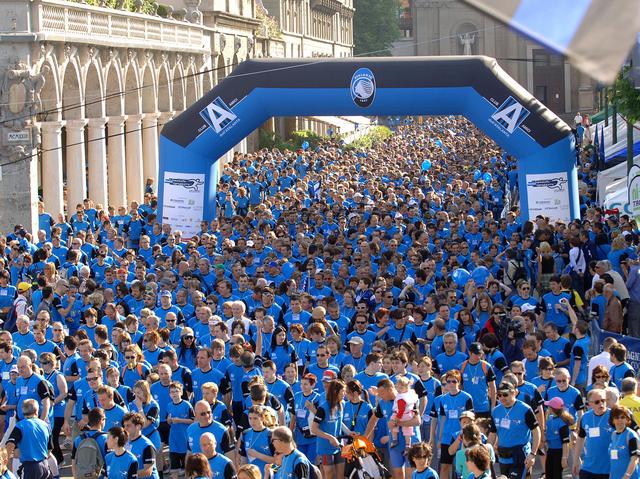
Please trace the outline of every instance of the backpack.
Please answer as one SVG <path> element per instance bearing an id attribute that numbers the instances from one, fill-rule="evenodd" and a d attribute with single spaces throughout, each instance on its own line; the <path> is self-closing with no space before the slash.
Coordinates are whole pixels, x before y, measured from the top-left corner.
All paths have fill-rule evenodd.
<path id="1" fill-rule="evenodd" d="M 18 297 L 13 303 L 8 312 L 5 321 L 2 326 L 2 330 L 3 329 L 12 333 L 17 331 L 16 323 L 17 317 L 17 305 L 21 303 L 27 303 L 26 299 L 22 297 Z"/>
<path id="2" fill-rule="evenodd" d="M 76 459 L 76 478 L 81 479 L 98 479 L 105 464 L 101 449 L 95 437 L 97 436 L 92 437 L 87 434 L 84 434 L 76 450 L 75 461 Z"/>
<path id="3" fill-rule="evenodd" d="M 514 286 L 521 280 L 527 280 L 527 275 L 522 260 L 512 260 L 508 263 L 515 265 L 515 270 L 513 276 L 514 277 L 507 275 L 511 282 Z"/>

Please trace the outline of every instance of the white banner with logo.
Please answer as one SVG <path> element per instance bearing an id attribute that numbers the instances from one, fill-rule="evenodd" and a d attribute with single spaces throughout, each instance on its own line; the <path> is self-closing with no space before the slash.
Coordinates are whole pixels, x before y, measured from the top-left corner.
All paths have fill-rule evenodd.
<path id="1" fill-rule="evenodd" d="M 634 164 L 629 171 L 627 179 L 628 193 L 628 200 L 630 213 L 633 219 L 637 221 L 640 220 L 640 166 Z"/>
<path id="2" fill-rule="evenodd" d="M 570 210 L 570 202 L 568 182 L 568 177 L 566 172 L 558 173 L 532 174 L 527 174 L 526 178 L 529 218 L 532 219 L 539 215 L 549 217 L 551 221 L 561 220 L 568 223 L 571 219 Z"/>
<path id="3" fill-rule="evenodd" d="M 163 214 L 162 222 L 170 224 L 173 230 L 181 230 L 184 239 L 188 239 L 198 234 L 200 230 L 200 223 L 203 219 L 204 203 L 204 194 L 205 174 L 179 173 L 166 171 L 164 177 Z"/>

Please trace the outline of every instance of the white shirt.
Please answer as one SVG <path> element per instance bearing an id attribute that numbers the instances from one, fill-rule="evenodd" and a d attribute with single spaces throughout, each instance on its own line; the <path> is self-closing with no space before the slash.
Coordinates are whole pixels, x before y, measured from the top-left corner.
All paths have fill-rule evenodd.
<path id="1" fill-rule="evenodd" d="M 585 255 L 579 247 L 574 247 L 570 248 L 569 255 L 569 263 L 575 272 L 582 274 L 586 271 L 586 264 Z"/>
<path id="2" fill-rule="evenodd" d="M 588 364 L 588 385 L 592 385 L 592 373 L 596 366 L 601 365 L 605 367 L 608 371 L 614 365 L 610 358 L 609 352 L 603 351 L 601 353 L 591 358 Z"/>

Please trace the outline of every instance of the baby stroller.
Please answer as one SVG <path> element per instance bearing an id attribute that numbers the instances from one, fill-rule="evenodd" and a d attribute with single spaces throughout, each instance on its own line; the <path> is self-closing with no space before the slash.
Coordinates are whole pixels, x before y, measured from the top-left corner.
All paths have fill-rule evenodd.
<path id="1" fill-rule="evenodd" d="M 344 446 L 341 452 L 341 456 L 346 459 L 345 477 L 349 479 L 388 479 L 392 476 L 383 464 L 376 450 L 375 446 L 370 440 L 363 436 L 356 436 L 354 437 L 349 437 L 350 443 Z"/>

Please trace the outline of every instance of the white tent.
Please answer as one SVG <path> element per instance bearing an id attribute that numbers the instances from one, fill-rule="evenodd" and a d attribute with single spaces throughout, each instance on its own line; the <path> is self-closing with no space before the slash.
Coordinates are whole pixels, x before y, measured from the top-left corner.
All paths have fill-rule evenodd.
<path id="1" fill-rule="evenodd" d="M 609 184 L 606 188 L 603 205 L 607 209 L 612 209 L 617 208 L 622 213 L 628 213 L 629 206 L 628 203 L 627 181 L 626 176 Z"/>
<path id="2" fill-rule="evenodd" d="M 604 128 L 604 121 L 597 123 L 599 132 L 603 126 L 604 129 L 605 157 L 608 159 L 626 148 L 627 140 L 626 141 L 627 129 L 626 122 L 621 115 L 618 114 L 617 133 L 617 142 L 612 145 L 613 128 L 612 115 L 609 119 L 609 125 Z M 638 128 L 634 128 L 634 144 L 640 140 L 640 131 Z M 593 140 L 595 143 L 595 125 L 590 127 Z M 636 127 L 640 127 L 640 122 L 636 123 Z M 598 140 L 600 140 L 600 134 Z"/>

